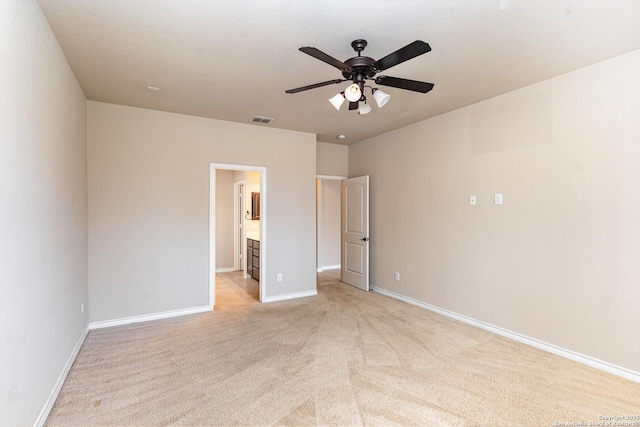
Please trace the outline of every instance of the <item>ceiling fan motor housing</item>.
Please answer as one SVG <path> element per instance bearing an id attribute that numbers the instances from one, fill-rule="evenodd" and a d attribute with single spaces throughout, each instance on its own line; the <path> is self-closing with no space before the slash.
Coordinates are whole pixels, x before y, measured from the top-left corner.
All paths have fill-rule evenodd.
<path id="1" fill-rule="evenodd" d="M 371 67 L 375 62 L 375 60 L 369 57 L 363 56 L 359 56 L 357 57 L 353 57 L 343 62 L 347 65 L 350 66 L 352 71 L 343 71 L 342 74 L 344 78 L 356 81 L 356 76 L 362 76 L 362 81 L 365 78 L 372 78 L 377 72 Z"/>
<path id="2" fill-rule="evenodd" d="M 356 83 L 359 83 L 361 87 L 365 78 L 372 78 L 376 73 L 372 66 L 375 62 L 375 60 L 369 57 L 361 56 L 361 53 L 367 45 L 367 41 L 363 39 L 356 39 L 351 44 L 352 48 L 358 53 L 358 56 L 349 59 L 343 62 L 350 67 L 352 71 L 343 71 L 344 78 L 352 80 Z"/>

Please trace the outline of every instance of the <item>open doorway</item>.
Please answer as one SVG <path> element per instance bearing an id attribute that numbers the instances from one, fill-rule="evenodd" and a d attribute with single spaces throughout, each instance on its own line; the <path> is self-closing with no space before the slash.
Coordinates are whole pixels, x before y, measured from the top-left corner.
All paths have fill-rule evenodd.
<path id="1" fill-rule="evenodd" d="M 316 183 L 317 207 L 317 269 L 318 273 L 338 271 L 341 281 L 366 291 L 370 290 L 369 281 L 369 205 L 368 197 L 369 177 L 365 176 L 348 179 L 344 177 L 317 176 Z"/>
<path id="2" fill-rule="evenodd" d="M 241 303 L 262 301 L 266 292 L 266 278 L 259 282 L 247 275 L 247 259 L 256 263 L 256 268 L 264 272 L 266 255 L 266 235 L 264 226 L 267 212 L 266 199 L 266 168 L 262 167 L 211 163 L 210 168 L 210 237 L 209 241 L 210 251 L 209 303 L 211 308 L 219 307 L 221 303 Z M 260 243 L 260 251 L 255 262 L 253 248 L 247 249 L 247 237 Z M 255 194 L 259 194 L 259 216 L 255 216 Z M 249 197 L 253 193 L 254 197 Z"/>
<path id="3" fill-rule="evenodd" d="M 329 270 L 339 270 L 341 266 L 340 221 L 340 209 L 341 197 L 340 182 L 345 177 L 337 176 L 318 176 L 316 181 L 317 201 L 317 219 L 316 223 L 317 229 L 317 271 L 321 272 Z"/>

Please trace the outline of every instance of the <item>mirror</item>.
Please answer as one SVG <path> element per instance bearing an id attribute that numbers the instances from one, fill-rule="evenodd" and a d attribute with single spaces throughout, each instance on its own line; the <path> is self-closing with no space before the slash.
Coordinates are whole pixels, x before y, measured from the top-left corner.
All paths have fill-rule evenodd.
<path id="1" fill-rule="evenodd" d="M 260 218 L 260 193 L 258 192 L 252 192 L 251 195 L 252 202 L 251 207 L 251 219 L 254 220 L 259 220 Z"/>

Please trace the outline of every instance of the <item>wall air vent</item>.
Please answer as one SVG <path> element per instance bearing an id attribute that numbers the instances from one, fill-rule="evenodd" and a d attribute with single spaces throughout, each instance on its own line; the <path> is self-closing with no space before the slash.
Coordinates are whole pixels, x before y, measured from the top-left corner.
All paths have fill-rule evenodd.
<path id="1" fill-rule="evenodd" d="M 267 124 L 273 121 L 275 119 L 271 118 L 258 116 L 255 116 L 251 118 L 251 122 Z"/>

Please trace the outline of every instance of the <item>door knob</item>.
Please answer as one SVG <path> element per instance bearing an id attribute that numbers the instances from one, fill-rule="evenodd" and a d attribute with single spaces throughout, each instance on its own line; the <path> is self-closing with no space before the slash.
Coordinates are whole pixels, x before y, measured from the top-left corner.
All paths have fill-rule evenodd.
<path id="1" fill-rule="evenodd" d="M 359 240 L 366 242 L 370 240 L 366 237 L 365 237 Z"/>

